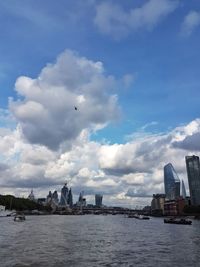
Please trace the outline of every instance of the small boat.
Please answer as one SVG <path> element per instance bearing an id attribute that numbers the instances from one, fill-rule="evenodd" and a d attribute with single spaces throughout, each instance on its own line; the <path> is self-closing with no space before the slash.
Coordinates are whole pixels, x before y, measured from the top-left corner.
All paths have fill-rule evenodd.
<path id="1" fill-rule="evenodd" d="M 24 214 L 16 214 L 14 217 L 14 221 L 25 221 L 26 219 Z"/>
<path id="2" fill-rule="evenodd" d="M 176 224 L 191 225 L 192 223 L 192 221 L 187 219 L 181 218 L 182 219 L 170 218 L 168 219 L 164 219 L 164 223 Z"/>
<path id="3" fill-rule="evenodd" d="M 134 214 L 130 214 L 129 213 L 128 218 L 134 218 L 142 220 L 149 220 L 150 218 L 150 217 L 143 215 Z"/>
<path id="4" fill-rule="evenodd" d="M 142 219 L 145 220 L 149 220 L 150 218 L 150 217 L 143 215 Z"/>

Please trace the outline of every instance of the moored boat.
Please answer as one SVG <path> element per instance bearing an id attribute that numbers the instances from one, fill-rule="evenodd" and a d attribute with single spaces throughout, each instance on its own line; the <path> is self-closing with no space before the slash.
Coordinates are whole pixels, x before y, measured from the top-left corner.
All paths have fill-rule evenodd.
<path id="1" fill-rule="evenodd" d="M 192 223 L 192 221 L 187 219 L 182 218 L 180 219 L 174 218 L 170 218 L 168 219 L 164 219 L 164 223 L 176 224 L 191 225 Z"/>
<path id="2" fill-rule="evenodd" d="M 16 214 L 14 217 L 14 221 L 25 221 L 26 219 L 24 214 Z"/>

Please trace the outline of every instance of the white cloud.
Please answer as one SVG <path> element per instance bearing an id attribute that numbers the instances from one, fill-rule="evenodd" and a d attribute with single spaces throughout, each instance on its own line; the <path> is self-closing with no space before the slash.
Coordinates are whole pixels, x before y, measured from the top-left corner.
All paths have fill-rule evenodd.
<path id="1" fill-rule="evenodd" d="M 200 24 L 200 12 L 194 11 L 190 11 L 185 17 L 183 23 L 182 22 L 181 34 L 186 37 L 190 36 Z"/>
<path id="2" fill-rule="evenodd" d="M 39 8 L 33 8 L 33 6 L 24 1 L 23 4 L 19 5 L 15 2 L 9 1 L 5 1 L 7 2 L 1 2 L 1 9 L 5 9 L 7 12 L 16 17 L 22 19 L 24 19 L 26 23 L 30 23 L 35 26 L 39 29 L 41 30 L 42 29 L 46 31 L 49 31 L 53 29 L 59 29 L 59 27 L 62 27 L 62 22 L 59 17 L 53 16 L 50 15 L 45 9 Z"/>
<path id="3" fill-rule="evenodd" d="M 140 185 L 144 183 L 144 175 L 146 174 L 142 173 L 137 174 L 131 173 L 129 174 L 121 176 L 123 177 L 120 179 L 130 185 Z"/>
<path id="4" fill-rule="evenodd" d="M 88 135 L 84 132 L 75 140 L 70 150 L 64 151 L 52 151 L 43 146 L 25 143 L 18 129 L 0 139 L 2 143 L 9 143 L 7 153 L 3 146 L 0 146 L 0 152 L 7 160 L 0 165 L 0 177 L 1 193 L 6 192 L 13 192 L 20 195 L 24 193 L 26 188 L 27 194 L 31 188 L 37 188 L 34 193 L 38 196 L 46 196 L 49 190 L 59 190 L 64 182 L 68 181 L 70 187 L 71 185 L 76 196 L 82 189 L 89 198 L 99 191 L 104 195 L 104 203 L 113 204 L 135 205 L 140 203 L 145 204 L 150 203 L 150 196 L 154 193 L 160 193 L 164 191 L 163 180 L 163 166 L 169 162 L 173 164 L 180 177 L 184 180 L 187 187 L 187 181 L 185 163 L 185 155 L 194 153 L 192 150 L 178 149 L 174 146 L 174 142 L 180 142 L 200 131 L 200 119 L 196 119 L 189 124 L 176 128 L 169 133 L 145 136 L 142 138 L 135 138 L 124 144 L 102 144 L 90 140 Z M 8 138 L 12 138 L 12 142 L 7 142 Z"/>
<path id="5" fill-rule="evenodd" d="M 126 74 L 122 77 L 122 81 L 125 88 L 128 88 L 132 85 L 136 78 L 137 74 L 133 75 L 134 74 Z"/>
<path id="6" fill-rule="evenodd" d="M 71 51 L 67 50 L 59 56 L 55 64 L 48 64 L 41 72 L 38 78 L 34 79 L 27 77 L 19 77 L 16 82 L 16 91 L 22 97 L 16 101 L 10 100 L 10 109 L 15 117 L 18 121 L 22 130 L 24 136 L 30 143 L 44 145 L 53 150 L 57 150 L 64 141 L 71 145 L 74 140 L 78 137 L 82 130 L 87 129 L 94 130 L 102 128 L 111 121 L 117 119 L 119 112 L 119 108 L 117 104 L 117 95 L 111 95 L 109 90 L 114 86 L 115 82 L 114 77 L 104 75 L 103 63 L 99 62 L 94 62 L 78 55 Z M 76 111 L 74 107 L 79 108 Z"/>
<path id="7" fill-rule="evenodd" d="M 132 8 L 131 10 L 127 11 L 122 7 L 118 5 L 113 2 L 104 2 L 100 4 L 96 7 L 96 16 L 94 21 L 96 25 L 102 33 L 113 36 L 114 38 L 119 39 L 124 37 L 128 35 L 129 33 L 134 32 L 141 30 L 146 30 L 150 31 L 164 18 L 175 10 L 178 4 L 178 1 L 160 0 L 149 0 L 145 3 L 139 7 Z"/>

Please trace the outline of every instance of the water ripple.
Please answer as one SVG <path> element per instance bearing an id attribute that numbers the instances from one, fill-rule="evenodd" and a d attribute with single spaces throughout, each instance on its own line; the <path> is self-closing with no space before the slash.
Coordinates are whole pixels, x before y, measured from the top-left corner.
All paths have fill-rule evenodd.
<path id="1" fill-rule="evenodd" d="M 89 216 L 29 216 L 25 222 L 19 223 L 13 222 L 12 218 L 0 219 L 0 267 L 21 267 L 25 266 L 52 267 L 70 266 L 71 267 L 79 266 L 83 267 L 104 266 L 119 266 L 132 267 L 130 266 L 145 267 L 159 266 L 166 267 L 170 266 L 183 267 L 199 267 L 200 257 L 200 222 L 194 221 L 193 226 L 169 225 L 164 224 L 162 219 L 158 218 L 153 218 L 148 221 L 141 221 L 120 216 Z"/>

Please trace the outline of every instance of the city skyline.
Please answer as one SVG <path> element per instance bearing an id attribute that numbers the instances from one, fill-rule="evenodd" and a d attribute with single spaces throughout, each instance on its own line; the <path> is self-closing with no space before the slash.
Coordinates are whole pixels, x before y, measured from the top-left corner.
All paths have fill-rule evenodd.
<path id="1" fill-rule="evenodd" d="M 36 1 L 14 1 L 8 0 L 0 3 L 2 34 L 0 49 L 1 60 L 0 73 L 0 194 L 12 194 L 25 197 L 32 188 L 40 198 L 53 189 L 57 190 L 67 180 L 72 188 L 75 199 L 83 189 L 89 202 L 95 194 L 103 194 L 103 202 L 108 205 L 145 205 L 150 203 L 153 193 L 164 193 L 163 168 L 170 161 L 174 167 L 180 179 L 184 181 L 187 195 L 189 191 L 185 160 L 185 156 L 200 155 L 199 75 L 200 63 L 199 47 L 200 19 L 200 7 L 196 0 L 187 1 L 153 0 L 102 1 L 88 0 L 66 1 L 62 0 L 58 3 L 52 0 Z"/>

